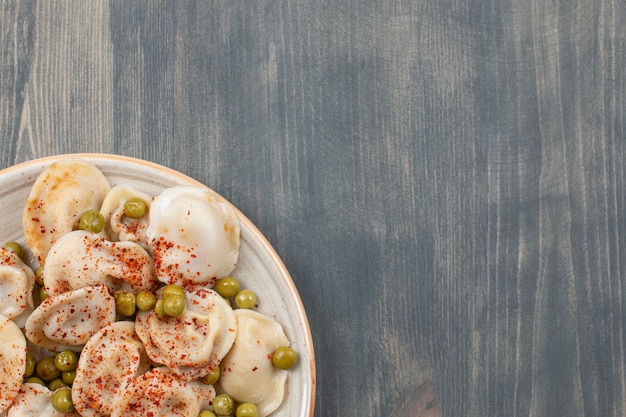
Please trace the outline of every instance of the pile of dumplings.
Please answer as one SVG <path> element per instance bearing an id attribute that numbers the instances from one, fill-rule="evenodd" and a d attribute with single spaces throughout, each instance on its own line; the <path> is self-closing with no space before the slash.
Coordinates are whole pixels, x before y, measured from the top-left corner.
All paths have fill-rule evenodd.
<path id="1" fill-rule="evenodd" d="M 225 391 L 238 402 L 255 402 L 259 417 L 270 415 L 283 401 L 287 372 L 272 365 L 271 352 L 290 343 L 280 324 L 255 310 L 235 308 L 213 288 L 217 280 L 232 273 L 238 261 L 240 238 L 239 223 L 231 206 L 217 199 L 212 191 L 204 187 L 184 185 L 167 188 L 153 197 L 126 185 L 111 185 L 103 173 L 88 160 L 64 159 L 53 163 L 43 170 L 34 183 L 24 207 L 22 229 L 33 260 L 27 262 L 8 249 L 0 248 L 0 360 L 4 371 L 0 377 L 0 416 L 63 416 L 49 404 L 52 393 L 46 386 L 23 382 L 27 351 L 39 355 L 68 350 L 80 353 L 71 392 L 74 409 L 66 416 L 198 416 L 202 410 L 211 410 L 215 395 Z M 116 310 L 115 291 L 159 293 L 164 284 L 175 284 L 185 290 L 185 308 L 180 316 L 163 318 L 153 310 L 137 312 L 133 319 L 121 318 Z M 105 219 L 103 231 L 95 232 L 77 229 L 77 224 L 82 214 L 90 210 L 98 211 Z M 124 203 L 137 197 L 147 204 L 147 214 L 139 218 L 124 216 Z M 40 302 L 33 294 L 36 267 L 43 267 L 43 287 L 49 296 Z M 221 368 L 221 378 L 216 386 L 202 382 L 202 378 L 217 367 Z"/>

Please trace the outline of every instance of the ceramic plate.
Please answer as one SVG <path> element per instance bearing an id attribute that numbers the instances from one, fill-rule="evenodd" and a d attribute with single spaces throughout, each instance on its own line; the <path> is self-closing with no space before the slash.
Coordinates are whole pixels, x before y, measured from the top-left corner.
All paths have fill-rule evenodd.
<path id="1" fill-rule="evenodd" d="M 273 413 L 272 417 L 312 417 L 315 397 L 315 363 L 310 329 L 300 297 L 288 272 L 279 257 L 263 235 L 240 211 L 233 207 L 238 217 L 241 228 L 241 243 L 238 264 L 233 274 L 242 282 L 242 286 L 256 292 L 259 311 L 274 318 L 282 325 L 288 338 L 299 355 L 297 364 L 291 369 L 288 377 L 284 402 L 278 410 Z M 16 165 L 0 171 L 0 211 L 3 215 L 0 242 L 13 240 L 25 244 L 21 224 L 22 210 L 32 184 L 42 170 L 56 160 L 71 157 L 82 158 L 91 162 L 103 172 L 112 185 L 127 184 L 150 195 L 156 195 L 163 188 L 181 184 L 203 185 L 197 181 L 169 168 L 146 161 L 114 155 L 102 154 L 72 154 L 39 159 Z"/>

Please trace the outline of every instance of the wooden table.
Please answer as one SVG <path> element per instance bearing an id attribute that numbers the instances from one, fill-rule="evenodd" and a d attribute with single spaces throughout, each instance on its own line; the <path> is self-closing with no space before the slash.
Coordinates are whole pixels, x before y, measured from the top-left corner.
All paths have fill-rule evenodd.
<path id="1" fill-rule="evenodd" d="M 621 1 L 437 0 L 393 1 L 311 0 L 207 1 L 0 1 L 0 107 L 1 167 L 52 154 L 82 152 L 118 153 L 169 166 L 202 181 L 231 201 L 268 237 L 292 274 L 310 319 L 317 360 L 316 416 L 622 416 L 626 414 L 626 259 L 625 174 L 626 12 Z"/>

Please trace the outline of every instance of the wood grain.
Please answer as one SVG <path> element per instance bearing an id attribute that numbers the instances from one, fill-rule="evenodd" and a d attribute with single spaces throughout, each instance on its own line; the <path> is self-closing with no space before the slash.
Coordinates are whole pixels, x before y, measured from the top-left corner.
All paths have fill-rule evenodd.
<path id="1" fill-rule="evenodd" d="M 1 167 L 50 154 L 87 151 L 121 153 L 167 165 L 203 181 L 237 205 L 266 235 L 290 269 L 308 312 L 318 358 L 316 416 L 623 416 L 626 412 L 624 241 L 626 237 L 624 120 L 626 45 L 623 4 L 614 0 L 504 0 L 401 0 L 385 2 L 371 0 L 150 1 L 0 1 L 0 107 Z"/>

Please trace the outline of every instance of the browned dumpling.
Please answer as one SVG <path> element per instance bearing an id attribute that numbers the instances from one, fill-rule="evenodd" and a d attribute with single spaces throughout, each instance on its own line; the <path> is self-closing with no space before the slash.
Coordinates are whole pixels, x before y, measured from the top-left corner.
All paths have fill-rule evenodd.
<path id="1" fill-rule="evenodd" d="M 89 210 L 99 210 L 104 198 L 111 188 L 107 179 L 100 170 L 91 163 L 80 159 L 65 159 L 56 162 L 47 167 L 38 177 L 32 187 L 24 208 L 22 222 L 26 241 L 39 263 L 43 265 L 49 249 L 59 237 L 75 229 L 82 214 Z"/>

